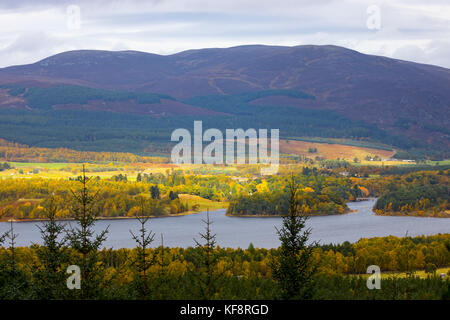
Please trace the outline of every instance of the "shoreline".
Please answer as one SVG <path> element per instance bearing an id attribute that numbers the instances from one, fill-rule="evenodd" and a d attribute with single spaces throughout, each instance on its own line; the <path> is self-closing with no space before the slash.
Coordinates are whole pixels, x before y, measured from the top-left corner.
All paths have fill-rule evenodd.
<path id="1" fill-rule="evenodd" d="M 230 214 L 226 213 L 225 215 L 228 217 L 232 217 L 253 218 L 281 218 L 286 216 L 288 215 L 265 215 L 257 214 L 259 215 L 241 214 Z M 308 218 L 311 217 L 336 216 L 344 215 L 357 212 L 359 211 L 356 209 L 349 209 L 340 214 L 323 214 L 325 213 L 317 214 L 311 214 L 307 215 Z M 367 198 L 360 198 L 356 200 L 346 202 L 346 204 L 351 203 L 356 203 L 378 199 L 375 197 L 369 197 Z"/>
<path id="2" fill-rule="evenodd" d="M 230 214 L 226 213 L 225 216 L 229 217 L 250 218 L 282 218 L 287 216 L 289 215 L 265 215 L 257 214 L 259 215 L 241 214 Z M 323 213 L 319 214 L 311 214 L 307 215 L 308 218 L 313 217 L 334 216 L 346 215 L 346 214 L 358 212 L 358 210 L 352 210 L 350 209 L 340 214 L 327 214 Z"/>
<path id="3" fill-rule="evenodd" d="M 207 211 L 189 211 L 181 213 L 164 215 L 155 216 L 153 215 L 147 216 L 150 218 L 157 218 L 178 217 L 205 212 Z M 48 221 L 48 219 L 39 218 L 37 219 L 26 219 L 4 218 L 0 218 L 0 223 L 3 222 L 41 222 Z M 118 220 L 133 219 L 137 219 L 136 215 L 131 217 L 127 216 L 109 217 L 105 217 L 101 216 L 96 218 L 97 221 L 102 220 Z M 74 218 L 62 218 L 60 219 L 56 219 L 56 221 L 74 221 Z M 216 211 L 214 210 L 209 211 L 211 212 Z M 216 209 L 216 210 L 220 210 L 221 209 Z"/>
<path id="4" fill-rule="evenodd" d="M 411 212 L 407 214 L 400 212 L 387 212 L 379 213 L 374 210 L 375 215 L 380 216 L 387 216 L 408 217 L 429 218 L 437 218 L 446 219 L 450 218 L 450 213 L 444 212 L 438 212 L 436 216 L 431 212 L 426 213 L 422 214 L 416 211 Z"/>

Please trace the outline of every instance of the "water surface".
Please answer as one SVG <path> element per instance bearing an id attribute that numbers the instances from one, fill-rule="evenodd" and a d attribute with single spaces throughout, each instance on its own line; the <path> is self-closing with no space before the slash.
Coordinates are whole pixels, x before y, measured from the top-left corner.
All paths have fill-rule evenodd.
<path id="1" fill-rule="evenodd" d="M 450 219 L 444 218 L 429 218 L 421 217 L 377 216 L 371 210 L 375 203 L 375 198 L 367 201 L 348 203 L 349 208 L 358 212 L 342 215 L 311 217 L 308 221 L 307 226 L 312 228 L 311 238 L 323 244 L 334 243 L 341 243 L 345 241 L 355 242 L 362 238 L 393 235 L 398 236 L 403 236 L 407 233 L 411 236 L 450 233 Z M 271 248 L 280 246 L 275 227 L 281 227 L 281 218 L 263 218 L 229 217 L 225 216 L 225 209 L 210 212 L 210 217 L 213 222 L 212 229 L 217 235 L 218 244 L 223 247 L 247 248 L 251 241 L 255 247 Z M 154 246 L 160 245 L 160 236 L 164 234 L 164 245 L 174 247 L 186 247 L 195 245 L 193 238 L 200 239 L 199 232 L 203 232 L 204 225 L 202 221 L 206 216 L 205 212 L 183 216 L 155 218 L 150 220 L 147 227 L 156 233 Z M 98 232 L 109 226 L 108 240 L 104 243 L 106 248 L 131 248 L 137 245 L 131 237 L 130 230 L 137 233 L 139 229 L 139 223 L 133 219 L 121 219 L 119 220 L 102 220 L 97 222 L 95 228 Z M 18 246 L 27 246 L 33 243 L 41 243 L 40 234 L 37 226 L 42 222 L 20 222 L 14 224 L 15 233 L 20 234 L 16 241 Z M 9 222 L 0 222 L 0 233 L 9 229 Z"/>

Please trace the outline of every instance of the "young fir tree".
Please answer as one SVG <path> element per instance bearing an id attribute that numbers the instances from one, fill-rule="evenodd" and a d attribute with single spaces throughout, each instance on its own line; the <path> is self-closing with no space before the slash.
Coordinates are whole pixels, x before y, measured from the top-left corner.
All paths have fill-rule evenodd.
<path id="1" fill-rule="evenodd" d="M 155 255 L 149 256 L 148 249 L 153 241 L 154 239 L 154 233 L 150 230 L 146 230 L 146 224 L 149 219 L 148 209 L 146 207 L 145 200 L 142 196 L 140 199 L 140 208 L 139 213 L 136 217 L 141 226 L 139 233 L 136 235 L 130 230 L 132 237 L 136 242 L 138 246 L 136 249 L 137 253 L 136 259 L 132 262 L 137 271 L 137 276 L 134 280 L 134 283 L 140 298 L 146 300 L 149 296 L 149 288 L 148 269 L 155 263 Z"/>
<path id="2" fill-rule="evenodd" d="M 8 240 L 9 247 L 6 253 L 7 256 L 4 264 L 0 266 L 2 270 L 0 270 L 0 299 L 12 299 L 10 300 L 24 299 L 28 298 L 30 282 L 24 270 L 20 269 L 17 262 L 16 241 L 18 234 L 14 233 L 13 221 L 10 221 L 10 230 L 3 235 L 1 241 Z"/>
<path id="3" fill-rule="evenodd" d="M 81 298 L 85 299 L 100 298 L 101 294 L 103 278 L 103 269 L 99 261 L 98 251 L 103 243 L 106 239 L 108 228 L 97 234 L 94 233 L 94 226 L 98 218 L 100 211 L 96 207 L 97 193 L 93 194 L 89 188 L 89 178 L 86 176 L 85 167 L 83 164 L 82 175 L 78 180 L 81 186 L 80 190 L 76 191 L 72 190 L 73 202 L 71 209 L 72 216 L 76 224 L 75 228 L 70 228 L 67 232 L 66 238 L 70 246 L 78 253 L 77 258 L 74 264 L 79 266 L 81 270 Z"/>
<path id="4" fill-rule="evenodd" d="M 4 299 L 4 294 L 3 289 L 9 279 L 8 280 L 5 273 L 7 265 L 3 257 L 0 257 L 0 299 Z M 4 243 L 7 236 L 8 232 L 4 233 L 5 234 L 0 235 L 0 246 L 3 246 L 3 242 Z"/>
<path id="5" fill-rule="evenodd" d="M 316 270 L 312 260 L 312 251 L 315 244 L 307 244 L 311 233 L 311 228 L 305 229 L 307 216 L 300 212 L 299 204 L 297 198 L 299 187 L 293 174 L 288 182 L 289 202 L 288 214 L 284 216 L 281 229 L 276 229 L 281 243 L 277 257 L 272 261 L 273 277 L 277 282 L 283 299 L 308 299 L 312 297 L 313 285 L 313 276 Z"/>
<path id="6" fill-rule="evenodd" d="M 164 277 L 166 274 L 166 268 L 167 268 L 169 264 L 166 260 L 166 249 L 164 246 L 164 237 L 162 233 L 161 236 L 161 245 L 159 249 L 159 258 L 158 262 L 159 268 L 159 274 Z"/>
<path id="7" fill-rule="evenodd" d="M 4 245 L 3 244 L 6 238 L 7 234 L 7 232 L 2 235 L 0 235 L 0 245 Z"/>
<path id="8" fill-rule="evenodd" d="M 152 199 L 159 199 L 161 198 L 160 193 L 160 191 L 157 185 L 150 187 L 150 191 Z"/>
<path id="9" fill-rule="evenodd" d="M 67 297 L 68 291 L 66 284 L 66 279 L 67 275 L 64 268 L 68 260 L 68 252 L 65 246 L 66 240 L 63 236 L 65 229 L 65 225 L 57 220 L 57 214 L 58 210 L 53 197 L 50 196 L 44 209 L 44 216 L 46 220 L 42 224 L 42 226 L 38 226 L 43 241 L 43 245 L 36 248 L 36 252 L 39 262 L 37 266 L 35 266 L 33 274 L 33 290 L 35 298 L 43 300 L 52 299 L 63 299 Z"/>
<path id="10" fill-rule="evenodd" d="M 219 258 L 215 252 L 216 246 L 216 234 L 213 234 L 211 228 L 212 222 L 209 218 L 209 209 L 206 216 L 206 220 L 202 220 L 205 225 L 205 233 L 201 233 L 199 234 L 204 243 L 201 243 L 195 239 L 194 239 L 196 247 L 199 251 L 196 268 L 193 273 L 200 292 L 200 298 L 204 300 L 214 299 L 218 289 L 218 285 L 221 275 L 215 272 L 216 266 Z"/>
<path id="11" fill-rule="evenodd" d="M 152 293 L 152 298 L 160 300 L 165 299 L 180 299 L 181 290 L 179 290 L 181 281 L 183 281 L 183 274 L 177 273 L 173 273 L 169 272 L 168 268 L 171 262 L 171 258 L 170 253 L 168 255 L 168 249 L 164 245 L 164 238 L 162 233 L 161 236 L 161 245 L 155 249 L 155 263 L 158 267 L 158 272 L 152 280 L 152 287 L 159 288 Z"/>

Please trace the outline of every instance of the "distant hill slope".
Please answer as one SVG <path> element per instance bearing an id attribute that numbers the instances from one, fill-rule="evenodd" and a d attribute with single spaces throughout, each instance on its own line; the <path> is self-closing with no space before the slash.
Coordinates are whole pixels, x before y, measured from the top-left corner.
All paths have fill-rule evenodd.
<path id="1" fill-rule="evenodd" d="M 61 53 L 32 64 L 0 69 L 0 109 L 36 109 L 30 103 L 29 88 L 38 87 L 50 88 L 57 86 L 85 87 L 120 92 L 148 93 L 162 95 L 165 99 L 145 104 L 137 102 L 136 97 L 121 98 L 116 101 L 98 99 L 88 100 L 81 104 L 70 102 L 50 105 L 50 109 L 98 110 L 150 115 L 158 117 L 171 116 L 204 116 L 239 117 L 257 112 L 266 114 L 266 120 L 282 113 L 286 118 L 299 119 L 298 126 L 307 124 L 303 119 L 310 119 L 311 112 L 316 112 L 314 117 L 322 118 L 323 112 L 330 112 L 338 120 L 346 119 L 351 127 L 367 126 L 365 135 L 344 134 L 350 138 L 366 137 L 407 148 L 421 148 L 427 145 L 450 149 L 450 69 L 364 54 L 338 46 L 297 46 L 291 47 L 251 45 L 220 49 L 190 50 L 168 56 L 132 51 L 117 52 L 86 50 Z M 291 131 L 296 124 L 274 119 L 267 122 L 273 127 L 287 128 Z M 333 136 L 328 131 L 330 123 L 317 126 L 313 120 L 314 135 L 320 135 L 322 125 L 325 131 L 323 136 Z M 246 100 L 242 96 L 253 92 L 256 95 Z M 261 120 L 260 125 L 267 125 L 266 121 Z M 408 145 L 407 139 L 415 141 Z"/>

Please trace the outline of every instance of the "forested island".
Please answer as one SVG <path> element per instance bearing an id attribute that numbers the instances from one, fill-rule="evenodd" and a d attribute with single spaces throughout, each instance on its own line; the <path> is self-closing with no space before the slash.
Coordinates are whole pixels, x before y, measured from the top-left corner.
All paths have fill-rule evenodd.
<path id="1" fill-rule="evenodd" d="M 353 183 L 351 179 L 337 176 L 333 177 L 320 175 L 315 171 L 303 170 L 302 174 L 297 177 L 301 186 L 298 194 L 297 199 L 301 212 L 307 215 L 321 215 L 342 214 L 349 211 L 345 201 L 355 200 L 360 197 L 369 195 L 369 191 L 365 188 Z M 282 183 L 286 183 L 287 177 L 266 179 L 258 186 L 256 192 L 249 194 L 242 194 L 231 200 L 226 213 L 231 216 L 281 216 L 287 214 L 289 205 L 289 196 Z"/>
<path id="2" fill-rule="evenodd" d="M 426 172 L 420 172 L 407 175 L 402 178 L 398 177 L 387 183 L 386 191 L 378 200 L 375 206 L 374 211 L 379 215 L 419 216 L 420 217 L 437 217 L 450 218 L 450 184 L 448 171 L 439 171 L 434 173 Z"/>
<path id="3" fill-rule="evenodd" d="M 420 216 L 437 217 L 450 217 L 450 190 L 449 171 L 440 170 L 438 171 L 420 171 L 401 175 L 362 179 L 337 177 L 332 179 L 315 174 L 305 174 L 301 176 L 300 180 L 303 187 L 298 195 L 298 201 L 302 212 L 306 215 L 318 215 L 341 214 L 348 212 L 346 201 L 354 201 L 361 197 L 374 196 L 379 197 L 374 208 L 375 213 L 379 215 Z M 259 192 L 249 195 L 242 195 L 230 201 L 227 213 L 231 216 L 279 216 L 286 213 L 288 204 L 287 195 L 280 186 L 275 185 L 271 188 L 267 188 L 266 192 Z M 274 182 L 269 180 L 269 184 Z"/>

